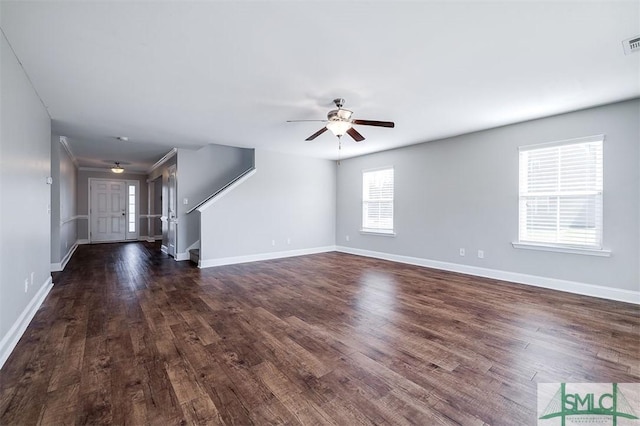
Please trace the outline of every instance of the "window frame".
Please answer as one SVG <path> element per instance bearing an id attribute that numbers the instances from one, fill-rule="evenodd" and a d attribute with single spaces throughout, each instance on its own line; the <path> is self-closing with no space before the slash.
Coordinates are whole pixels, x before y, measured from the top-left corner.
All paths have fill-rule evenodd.
<path id="1" fill-rule="evenodd" d="M 592 136 L 563 140 L 546 143 L 522 146 L 518 147 L 518 240 L 512 243 L 514 248 L 546 251 L 599 256 L 610 256 L 611 252 L 603 247 L 604 243 L 604 219 L 603 215 L 604 205 L 604 147 L 605 135 L 592 135 Z M 596 225 L 599 233 L 599 241 L 600 245 L 586 245 L 550 242 L 548 241 L 543 242 L 527 240 L 522 240 L 522 212 L 521 205 L 523 197 L 531 196 L 521 192 L 522 167 L 521 160 L 521 156 L 522 152 L 544 149 L 555 147 L 589 143 L 591 142 L 600 142 L 602 147 L 601 160 L 602 187 L 595 190 L 599 192 L 599 200 L 601 212 L 599 219 Z M 568 194 L 561 195 L 560 191 L 555 191 L 557 197 L 566 196 L 571 196 Z"/>
<path id="2" fill-rule="evenodd" d="M 386 166 L 382 167 L 379 167 L 362 170 L 360 180 L 361 185 L 360 189 L 361 199 L 361 224 L 360 233 L 365 235 L 386 236 L 394 237 L 396 235 L 395 230 L 395 170 L 394 166 Z M 393 176 L 393 184 L 391 201 L 391 212 L 392 210 L 391 218 L 392 228 L 377 228 L 365 227 L 365 204 L 372 201 L 372 199 L 365 200 L 364 194 L 365 174 L 377 172 L 387 171 L 391 169 Z"/>

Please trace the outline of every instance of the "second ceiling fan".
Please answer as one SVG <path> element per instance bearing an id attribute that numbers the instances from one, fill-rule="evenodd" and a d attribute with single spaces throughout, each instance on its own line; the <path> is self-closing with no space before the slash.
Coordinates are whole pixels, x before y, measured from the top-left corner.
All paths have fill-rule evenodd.
<path id="1" fill-rule="evenodd" d="M 305 122 L 309 121 L 326 122 L 326 126 L 304 140 L 309 141 L 313 140 L 320 135 L 329 130 L 340 139 L 345 134 L 349 134 L 357 143 L 366 139 L 352 126 L 355 125 L 363 125 L 392 128 L 395 126 L 394 122 L 384 121 L 351 119 L 353 112 L 343 108 L 345 101 L 343 98 L 337 98 L 332 101 L 336 104 L 337 109 L 329 111 L 327 115 L 327 120 L 289 120 L 286 122 Z"/>

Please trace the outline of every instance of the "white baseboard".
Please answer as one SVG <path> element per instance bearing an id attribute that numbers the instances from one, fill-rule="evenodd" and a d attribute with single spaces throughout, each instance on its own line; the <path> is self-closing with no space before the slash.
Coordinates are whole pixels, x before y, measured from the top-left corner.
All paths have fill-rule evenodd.
<path id="1" fill-rule="evenodd" d="M 174 258 L 176 261 L 180 261 L 189 260 L 190 256 L 191 255 L 187 252 L 181 252 L 176 254 Z"/>
<path id="2" fill-rule="evenodd" d="M 139 241 L 144 241 L 153 243 L 153 242 L 162 240 L 162 235 L 157 235 L 155 236 L 143 236 L 138 238 Z"/>
<path id="3" fill-rule="evenodd" d="M 90 244 L 90 240 L 88 239 L 80 239 L 76 241 L 76 244 L 79 245 Z"/>
<path id="4" fill-rule="evenodd" d="M 624 302 L 636 304 L 640 304 L 640 292 L 558 279 L 492 269 L 412 257 L 385 253 L 341 246 L 337 246 L 336 251 L 408 264 L 449 271 L 529 285 L 583 295 Z"/>
<path id="5" fill-rule="evenodd" d="M 168 254 L 168 247 L 163 244 L 162 246 L 161 244 L 161 252 L 165 254 Z"/>
<path id="6" fill-rule="evenodd" d="M 65 267 L 68 262 L 71 258 L 78 246 L 78 243 L 76 242 L 67 253 L 59 263 L 52 263 L 51 266 L 51 272 L 56 272 L 64 270 Z"/>
<path id="7" fill-rule="evenodd" d="M 51 275 L 34 296 L 10 329 L 0 342 L 0 369 L 2 367 L 12 352 L 39 308 L 53 286 L 52 278 Z"/>
<path id="8" fill-rule="evenodd" d="M 223 258 L 200 260 L 198 264 L 198 268 L 204 268 L 243 263 L 267 260 L 306 255 L 313 254 L 336 251 L 336 246 L 324 246 L 326 247 L 321 247 L 275 252 L 264 253 L 249 255 Z"/>

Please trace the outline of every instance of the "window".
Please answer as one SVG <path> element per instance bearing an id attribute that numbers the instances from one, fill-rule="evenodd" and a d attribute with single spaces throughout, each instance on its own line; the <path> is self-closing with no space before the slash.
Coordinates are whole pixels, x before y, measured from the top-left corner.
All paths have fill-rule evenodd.
<path id="1" fill-rule="evenodd" d="M 383 234 L 394 234 L 393 222 L 394 172 L 393 168 L 382 169 L 369 171 L 363 171 L 362 220 L 362 231 Z"/>
<path id="2" fill-rule="evenodd" d="M 136 186 L 133 184 L 129 184 L 128 187 L 128 233 L 136 233 Z"/>
<path id="3" fill-rule="evenodd" d="M 604 136 L 598 136 L 520 148 L 519 161 L 519 243 L 547 246 L 597 250 L 602 250 L 603 174 L 603 142 Z"/>

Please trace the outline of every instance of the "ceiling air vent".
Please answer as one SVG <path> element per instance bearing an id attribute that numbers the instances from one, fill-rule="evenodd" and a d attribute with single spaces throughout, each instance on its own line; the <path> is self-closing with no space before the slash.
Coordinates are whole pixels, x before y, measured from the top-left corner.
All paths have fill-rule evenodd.
<path id="1" fill-rule="evenodd" d="M 632 53 L 640 51 L 640 36 L 636 36 L 636 37 L 626 40 L 622 41 L 625 54 L 628 55 Z"/>

